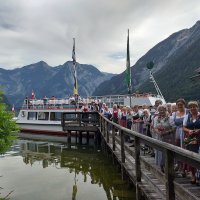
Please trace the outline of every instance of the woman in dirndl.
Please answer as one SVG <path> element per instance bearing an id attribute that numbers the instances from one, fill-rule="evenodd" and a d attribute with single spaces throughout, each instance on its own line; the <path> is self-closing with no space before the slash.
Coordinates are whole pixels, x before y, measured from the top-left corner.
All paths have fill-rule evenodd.
<path id="1" fill-rule="evenodd" d="M 183 123 L 184 117 L 188 114 L 188 110 L 186 108 L 186 103 L 184 99 L 182 98 L 181 98 L 176 101 L 177 111 L 172 113 L 172 118 L 174 122 L 175 128 L 175 145 L 179 147 L 184 148 L 184 138 Z M 179 161 L 176 161 L 175 168 L 175 170 L 179 170 L 181 173 L 184 178 L 186 175 L 186 173 L 184 169 L 184 163 Z"/>
<path id="2" fill-rule="evenodd" d="M 185 140 L 184 138 L 185 148 L 188 150 L 197 153 L 199 153 L 200 134 L 200 113 L 198 112 L 199 108 L 198 103 L 195 101 L 190 101 L 188 104 L 189 112 L 185 117 L 183 121 L 183 129 L 185 133 Z M 191 184 L 195 184 L 199 185 L 199 177 L 195 174 L 200 171 L 198 170 L 192 166 L 188 166 L 188 170 L 191 172 L 192 176 Z"/>
<path id="3" fill-rule="evenodd" d="M 172 121 L 167 111 L 167 107 L 164 105 L 160 105 L 158 108 L 158 115 L 152 120 L 154 120 L 153 125 L 153 138 L 154 138 L 163 142 L 168 142 L 166 143 L 174 144 L 175 138 L 175 134 L 172 128 Z M 155 150 L 155 157 L 156 165 L 160 166 L 162 172 L 164 172 L 165 157 L 163 153 L 161 151 L 157 150 Z"/>

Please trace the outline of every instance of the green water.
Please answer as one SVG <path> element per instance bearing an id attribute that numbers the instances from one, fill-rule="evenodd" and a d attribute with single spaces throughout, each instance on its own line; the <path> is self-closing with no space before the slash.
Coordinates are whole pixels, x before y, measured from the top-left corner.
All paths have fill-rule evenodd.
<path id="1" fill-rule="evenodd" d="M 135 190 L 125 181 L 121 180 L 121 175 L 118 171 L 116 166 L 113 165 L 111 160 L 107 155 L 103 153 L 100 147 L 82 145 L 82 146 L 71 145 L 41 141 L 25 140 L 18 140 L 8 152 L 0 157 L 0 189 L 0 196 L 3 197 L 8 196 L 10 200 L 107 200 L 126 200 L 135 199 Z"/>

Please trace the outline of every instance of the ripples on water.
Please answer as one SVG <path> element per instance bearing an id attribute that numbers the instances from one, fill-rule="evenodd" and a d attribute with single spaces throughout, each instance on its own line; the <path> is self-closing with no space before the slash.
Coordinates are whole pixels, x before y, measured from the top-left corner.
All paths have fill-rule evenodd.
<path id="1" fill-rule="evenodd" d="M 71 145 L 41 141 L 25 140 L 18 140 L 12 147 L 10 151 L 0 157 L 0 181 L 0 185 L 3 189 L 0 190 L 1 195 L 0 196 L 3 197 L 10 193 L 9 198 L 12 200 L 107 200 L 126 200 L 135 199 L 135 192 L 134 188 L 130 187 L 126 181 L 122 181 L 121 176 L 116 167 L 115 168 L 107 155 L 103 154 L 100 147 L 83 145 L 81 146 Z"/>

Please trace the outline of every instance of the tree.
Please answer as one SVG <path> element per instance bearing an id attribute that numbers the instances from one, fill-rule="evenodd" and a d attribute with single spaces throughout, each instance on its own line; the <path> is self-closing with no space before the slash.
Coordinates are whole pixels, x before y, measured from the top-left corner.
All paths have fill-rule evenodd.
<path id="1" fill-rule="evenodd" d="M 12 144 L 13 142 L 16 138 L 16 134 L 19 130 L 19 129 L 16 123 L 13 119 L 13 112 L 7 110 L 7 107 L 5 103 L 3 103 L 3 92 L 0 91 L 0 153 L 2 153 L 6 151 Z"/>

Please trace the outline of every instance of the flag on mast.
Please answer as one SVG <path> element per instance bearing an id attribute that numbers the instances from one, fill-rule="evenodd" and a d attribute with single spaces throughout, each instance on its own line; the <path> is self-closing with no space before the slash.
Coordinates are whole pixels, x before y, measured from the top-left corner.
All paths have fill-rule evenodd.
<path id="1" fill-rule="evenodd" d="M 35 99 L 35 94 L 34 90 L 32 90 L 31 97 L 31 99 Z"/>
<path id="2" fill-rule="evenodd" d="M 129 44 L 129 28 L 128 30 L 127 45 L 127 51 L 126 66 L 126 81 L 128 89 L 128 93 L 131 94 L 131 74 L 130 59 Z"/>
<path id="3" fill-rule="evenodd" d="M 13 103 L 12 110 L 12 112 L 15 112 L 15 108 Z"/>
<path id="4" fill-rule="evenodd" d="M 73 38 L 73 48 L 72 52 L 73 66 L 73 70 L 74 84 L 74 95 L 78 95 L 78 86 L 77 77 L 76 66 L 76 62 L 75 47 L 75 38 Z"/>

